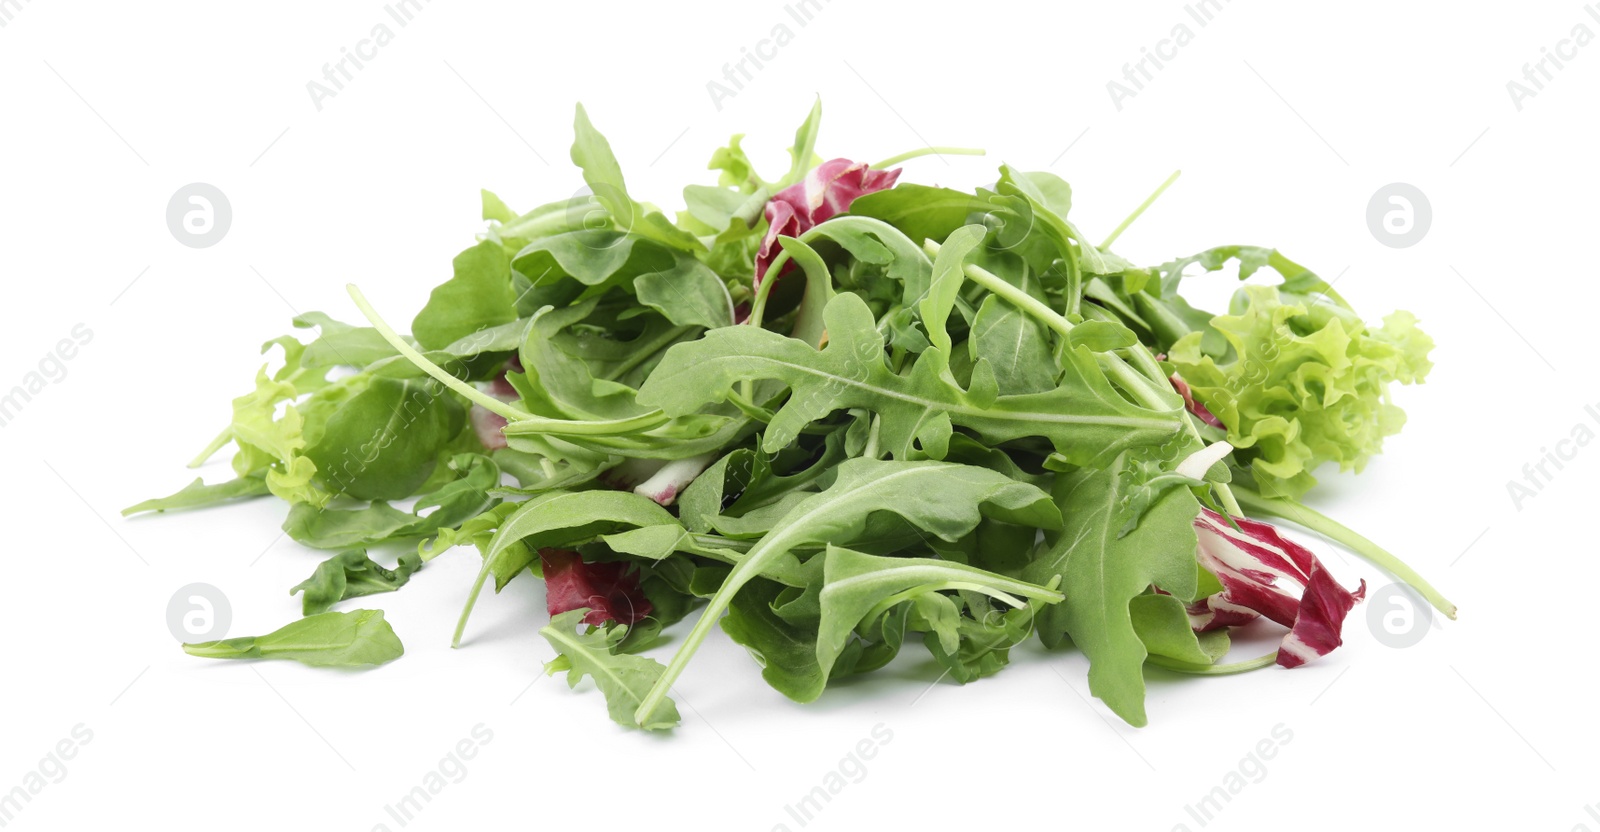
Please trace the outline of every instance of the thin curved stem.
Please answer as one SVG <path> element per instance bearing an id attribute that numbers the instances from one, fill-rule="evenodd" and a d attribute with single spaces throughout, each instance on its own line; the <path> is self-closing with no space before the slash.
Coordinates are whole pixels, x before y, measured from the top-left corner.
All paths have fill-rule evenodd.
<path id="1" fill-rule="evenodd" d="M 606 375 L 607 380 L 615 381 L 656 355 L 673 342 L 683 335 L 695 328 L 691 326 L 679 326 L 666 330 L 657 337 L 635 349 L 633 354 Z"/>
<path id="2" fill-rule="evenodd" d="M 969 279 L 995 294 L 1013 303 L 1062 336 L 1068 336 L 1073 328 L 1072 322 L 1043 302 L 990 272 L 971 263 L 963 266 L 963 274 Z M 1135 360 L 1152 382 L 1164 385 L 1171 385 L 1160 372 L 1159 366 L 1142 343 L 1136 343 L 1133 348 Z M 1129 391 L 1143 406 L 1158 410 L 1169 410 L 1170 403 L 1162 400 L 1163 392 L 1148 385 L 1132 385 Z M 1241 514 L 1240 506 L 1227 483 L 1209 483 L 1229 514 Z M 1196 428 L 1185 415 L 1181 419 L 1185 432 L 1202 445 L 1206 444 Z M 942 246 L 930 239 L 923 244 L 924 251 L 936 257 Z M 1111 356 L 1126 369 L 1126 364 Z"/>
<path id="3" fill-rule="evenodd" d="M 1452 620 L 1457 617 L 1457 608 L 1415 570 L 1394 555 L 1353 530 L 1295 500 L 1284 498 L 1267 497 L 1241 486 L 1236 492 L 1243 503 L 1253 511 L 1292 522 L 1342 545 L 1371 563 L 1388 572 L 1415 590 L 1435 608 Z"/>
<path id="4" fill-rule="evenodd" d="M 510 421 L 520 421 L 535 418 L 530 414 L 480 391 L 470 384 L 455 377 L 429 360 L 407 342 L 391 327 L 381 317 L 354 284 L 347 284 L 347 290 L 360 311 L 386 341 L 421 370 L 461 395 Z"/>
<path id="5" fill-rule="evenodd" d="M 1246 661 L 1222 665 L 1203 665 L 1184 662 L 1153 654 L 1147 656 L 1146 663 L 1171 671 L 1191 675 L 1234 675 L 1272 666 L 1277 661 L 1278 651 Z"/>
<path id="6" fill-rule="evenodd" d="M 490 557 L 485 556 L 483 566 L 472 587 L 453 634 L 451 646 L 455 648 L 459 647 L 467 622 L 490 572 L 492 560 Z"/>
<path id="7" fill-rule="evenodd" d="M 876 169 L 882 169 L 916 158 L 929 155 L 942 155 L 979 156 L 986 156 L 986 151 L 980 148 L 966 148 L 940 146 L 936 147 L 927 147 L 902 153 L 888 158 L 873 164 L 869 167 Z"/>
<path id="8" fill-rule="evenodd" d="M 1181 176 L 1181 170 L 1176 170 L 1126 218 L 1122 221 L 1100 245 L 1100 249 L 1105 250 L 1140 216 Z"/>
<path id="9" fill-rule="evenodd" d="M 609 420 L 568 420 L 529 416 L 509 423 L 503 430 L 508 436 L 527 434 L 571 436 L 628 436 L 653 429 L 670 421 L 670 417 L 657 409 L 639 416 Z"/>
<path id="10" fill-rule="evenodd" d="M 199 468 L 233 439 L 231 424 L 229 427 L 225 428 L 193 459 L 187 464 L 189 468 Z"/>

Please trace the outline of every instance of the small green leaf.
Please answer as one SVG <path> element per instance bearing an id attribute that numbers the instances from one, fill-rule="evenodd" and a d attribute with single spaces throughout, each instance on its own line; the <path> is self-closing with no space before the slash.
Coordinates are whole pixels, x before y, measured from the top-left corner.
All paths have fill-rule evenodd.
<path id="1" fill-rule="evenodd" d="M 404 648 L 381 610 L 362 610 L 346 612 L 327 612 L 302 618 L 266 635 L 183 645 L 183 649 L 192 655 L 209 658 L 236 659 L 290 659 L 312 666 L 343 667 L 375 666 L 394 660 L 403 654 Z"/>
<path id="2" fill-rule="evenodd" d="M 424 349 L 440 349 L 479 330 L 510 322 L 518 318 L 511 283 L 510 262 L 502 246 L 492 241 L 486 240 L 458 254 L 453 262 L 454 276 L 433 290 L 427 303 L 412 322 L 412 334 Z"/>
<path id="3" fill-rule="evenodd" d="M 539 632 L 558 653 L 558 658 L 547 665 L 547 672 L 551 674 L 565 670 L 569 687 L 576 687 L 585 675 L 592 678 L 605 697 L 609 716 L 620 725 L 654 731 L 669 729 L 679 724 L 681 718 L 673 702 L 668 698 L 642 719 L 635 719 L 635 711 L 665 669 L 660 663 L 645 657 L 612 652 L 626 635 L 627 627 L 589 628 L 579 622 L 589 610 L 582 608 L 557 615 Z"/>
<path id="4" fill-rule="evenodd" d="M 150 511 L 160 512 L 172 509 L 182 509 L 206 506 L 230 500 L 260 496 L 270 493 L 265 480 L 258 477 L 241 477 L 226 482 L 208 485 L 201 478 L 197 478 L 179 491 L 165 497 L 147 500 L 122 510 L 123 516 Z"/>
<path id="5" fill-rule="evenodd" d="M 401 555 L 395 569 L 387 569 L 371 559 L 364 550 L 350 550 L 336 555 L 321 563 L 310 577 L 290 590 L 290 595 L 302 593 L 303 616 L 311 616 L 325 612 L 339 601 L 367 595 L 398 590 L 422 564 L 422 556 L 415 552 L 408 552 Z"/>

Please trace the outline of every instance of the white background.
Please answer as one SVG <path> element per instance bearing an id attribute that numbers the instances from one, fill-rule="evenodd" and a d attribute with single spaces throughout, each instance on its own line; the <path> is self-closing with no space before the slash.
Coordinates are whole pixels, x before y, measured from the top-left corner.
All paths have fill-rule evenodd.
<path id="1" fill-rule="evenodd" d="M 399 829 L 385 812 L 481 722 L 494 737 L 406 828 L 463 831 L 502 821 L 535 828 L 801 829 L 784 808 L 815 787 L 880 722 L 894 737 L 806 828 L 842 830 L 918 820 L 954 828 L 1040 821 L 1040 828 L 1200 829 L 1187 812 L 1281 723 L 1293 738 L 1205 828 L 1376 828 L 1599 829 L 1593 638 L 1594 520 L 1600 449 L 1581 449 L 1536 497 L 1515 506 L 1506 485 L 1574 429 L 1600 397 L 1593 370 L 1596 91 L 1600 46 L 1586 46 L 1518 111 L 1505 85 L 1581 23 L 1600 32 L 1581 4 L 1280 4 L 1235 0 L 1201 28 L 1174 2 L 1130 4 L 874 4 L 833 0 L 801 27 L 776 2 L 643 4 L 430 3 L 402 29 L 376 3 L 97 3 L 36 0 L 13 7 L 0 35 L 0 391 L 11 389 L 80 322 L 94 333 L 67 371 L 4 427 L 0 790 L 11 790 L 81 722 L 94 736 L 7 828 Z M 403 660 L 365 674 L 203 661 L 182 655 L 164 623 L 168 598 L 185 583 L 213 583 L 231 599 L 234 635 L 269 631 L 298 615 L 287 591 L 323 557 L 279 536 L 283 508 L 272 500 L 166 517 L 119 519 L 117 509 L 185 484 L 184 462 L 227 421 L 229 399 L 248 388 L 262 341 L 288 331 L 293 310 L 357 317 L 342 288 L 355 280 L 392 319 L 406 321 L 477 231 L 478 187 L 492 188 L 519 210 L 572 194 L 583 182 L 566 157 L 575 100 L 610 138 L 636 196 L 676 209 L 682 184 L 713 181 L 704 162 L 735 131 L 770 178 L 788 164 L 783 151 L 816 93 L 826 107 L 819 152 L 869 161 L 930 143 L 988 147 L 990 158 L 911 161 L 901 180 L 969 187 L 989 183 L 999 161 L 1059 173 L 1075 186 L 1075 219 L 1092 237 L 1104 234 L 1175 167 L 1185 176 L 1116 246 L 1146 264 L 1229 242 L 1273 245 L 1321 273 L 1370 318 L 1410 308 L 1439 343 L 1427 385 L 1398 391 L 1411 422 L 1361 477 L 1328 475 L 1311 501 L 1407 558 L 1461 606 L 1461 615 L 1404 651 L 1379 644 L 1359 607 L 1346 626 L 1346 645 L 1320 665 L 1212 680 L 1150 675 L 1149 728 L 1129 729 L 1088 696 L 1082 656 L 1023 648 L 1002 675 L 960 688 L 914 657 L 799 707 L 765 687 L 750 659 L 718 633 L 678 685 L 685 724 L 671 736 L 640 735 L 609 723 L 597 691 L 541 677 L 543 601 L 538 582 L 525 579 L 481 603 L 462 650 L 448 648 L 451 625 L 478 564 L 467 548 L 437 559 L 400 594 L 377 598 L 408 648 Z M 166 201 L 188 182 L 213 183 L 231 200 L 233 227 L 216 247 L 190 250 L 167 231 Z M 1369 196 L 1396 180 L 1419 186 L 1433 205 L 1432 230 L 1411 249 L 1381 246 L 1365 222 Z M 396 36 L 337 96 L 314 106 L 305 84 L 386 20 Z M 1105 86 L 1182 22 L 1195 37 L 1119 112 Z M 782 23 L 795 37 L 735 96 L 715 107 L 705 85 Z M 1345 582 L 1388 580 L 1320 540 L 1311 544 Z M 1218 276 L 1191 283 L 1216 307 L 1231 288 Z M 1265 629 L 1234 656 L 1271 649 Z"/>

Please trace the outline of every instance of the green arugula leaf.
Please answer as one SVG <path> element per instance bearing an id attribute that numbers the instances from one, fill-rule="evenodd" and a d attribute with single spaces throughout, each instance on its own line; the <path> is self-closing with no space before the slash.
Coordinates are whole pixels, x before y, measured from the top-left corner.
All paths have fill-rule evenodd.
<path id="1" fill-rule="evenodd" d="M 583 107 L 580 103 L 576 109 L 574 142 L 570 153 L 572 161 L 582 169 L 584 178 L 596 198 L 606 209 L 617 227 L 682 251 L 704 251 L 704 246 L 694 236 L 677 228 L 659 211 L 635 201 L 629 196 L 620 167 L 607 140 L 591 123 Z"/>
<path id="2" fill-rule="evenodd" d="M 1064 595 L 1053 590 L 960 564 L 925 558 L 894 558 L 874 556 L 830 545 L 825 555 L 824 580 L 820 595 L 821 625 L 817 641 L 817 659 L 820 667 L 830 667 L 852 637 L 853 631 L 864 621 L 882 614 L 894 605 L 925 593 L 960 590 L 985 594 L 1019 607 L 1025 607 L 1015 596 L 1051 603 L 1059 603 Z"/>
<path id="3" fill-rule="evenodd" d="M 453 262 L 454 276 L 433 290 L 427 303 L 412 322 L 413 337 L 426 349 L 439 349 L 483 329 L 511 322 L 518 317 L 510 276 L 511 264 L 503 248 L 497 243 L 486 240 L 460 253 Z"/>
<path id="4" fill-rule="evenodd" d="M 165 497 L 146 500 L 122 510 L 123 517 L 150 511 L 163 512 L 168 510 L 201 507 L 232 500 L 267 495 L 270 491 L 264 479 L 256 477 L 241 477 L 233 480 L 215 484 L 205 484 L 201 478 L 197 478 L 179 491 Z"/>
<path id="5" fill-rule="evenodd" d="M 266 635 L 182 645 L 185 652 L 200 657 L 226 659 L 287 659 L 318 667 L 356 667 L 381 665 L 401 656 L 405 649 L 380 610 L 354 610 L 349 612 L 327 612 L 302 618 Z"/>
<path id="6" fill-rule="evenodd" d="M 415 493 L 433 471 L 440 451 L 464 429 L 466 412 L 454 397 L 431 379 L 400 380 L 374 377 L 367 380 L 365 387 L 327 416 L 318 441 L 304 451 L 304 456 L 316 465 L 319 482 L 332 492 L 364 500 L 399 500 Z"/>
<path id="7" fill-rule="evenodd" d="M 974 221 L 993 208 L 992 204 L 977 195 L 949 189 L 905 183 L 890 189 L 869 193 L 857 198 L 850 206 L 849 215 L 874 218 L 890 224 L 918 245 L 925 240 L 944 241 L 957 229 Z"/>
<path id="8" fill-rule="evenodd" d="M 1130 601 L 1129 609 L 1134 629 L 1149 654 L 1166 657 L 1190 664 L 1207 665 L 1214 664 L 1228 653 L 1230 641 L 1226 629 L 1197 634 L 1194 630 L 1186 611 L 1184 602 L 1171 595 L 1149 593 L 1137 596 Z"/>
<path id="9" fill-rule="evenodd" d="M 802 544 L 847 543 L 868 528 L 868 518 L 876 512 L 889 512 L 906 519 L 922 531 L 945 540 L 956 540 L 972 530 L 985 515 L 1040 528 L 1056 528 L 1062 519 L 1048 496 L 1034 486 L 1019 483 L 988 469 L 934 462 L 892 462 L 859 458 L 840 463 L 832 486 L 799 502 L 751 549 L 715 595 L 640 711 L 648 713 L 667 691 L 742 586 L 759 575 L 768 564 Z"/>
<path id="10" fill-rule="evenodd" d="M 1126 452 L 1105 469 L 1086 469 L 1058 479 L 1053 492 L 1064 519 L 1064 529 L 1024 572 L 1024 579 L 1041 584 L 1057 578 L 1072 601 L 1040 611 L 1037 624 L 1041 640 L 1048 646 L 1058 645 L 1066 636 L 1090 658 L 1090 690 L 1114 712 L 1134 727 L 1146 724 L 1142 668 L 1147 652 L 1132 624 L 1129 602 L 1155 584 L 1183 600 L 1193 600 L 1196 589 L 1196 534 L 1192 526 L 1200 505 L 1187 488 L 1171 488 L 1151 505 L 1131 532 L 1121 535 L 1124 508 L 1138 471 Z"/>
<path id="11" fill-rule="evenodd" d="M 361 509 L 318 508 L 308 505 L 295 505 L 282 526 L 291 538 L 304 545 L 320 549 L 344 549 L 378 544 L 383 542 L 436 535 L 482 514 L 498 502 L 489 492 L 499 486 L 500 470 L 491 459 L 476 454 L 462 454 L 447 460 L 443 467 L 452 478 L 433 491 L 419 497 L 411 511 L 402 511 L 380 501 Z"/>
<path id="12" fill-rule="evenodd" d="M 355 597 L 398 590 L 423 563 L 421 555 L 416 553 L 402 553 L 396 568 L 388 569 L 373 561 L 364 550 L 355 549 L 340 553 L 321 563 L 310 577 L 290 589 L 290 594 L 304 593 L 302 597 L 303 615 L 310 616 L 325 612 L 337 602 Z"/>
<path id="13" fill-rule="evenodd" d="M 588 609 L 577 609 L 555 616 L 539 632 L 558 653 L 557 658 L 545 666 L 549 675 L 565 671 L 569 687 L 576 687 L 585 675 L 592 678 L 605 697 L 609 715 L 618 724 L 652 731 L 669 729 L 679 724 L 681 718 L 673 702 L 666 698 L 642 716 L 635 715 L 644 697 L 660 677 L 664 669 L 660 663 L 647 658 L 614 652 L 628 630 L 622 625 L 606 628 L 585 628 L 587 632 L 580 632 L 581 621 Z"/>
<path id="14" fill-rule="evenodd" d="M 935 349 L 921 355 L 908 375 L 898 375 L 886 365 L 884 343 L 864 302 L 853 294 L 840 294 L 826 308 L 829 344 L 820 352 L 796 340 L 754 327 L 731 327 L 710 331 L 698 341 L 679 344 L 670 349 L 639 392 L 638 402 L 677 417 L 690 414 L 707 404 L 723 401 L 738 381 L 776 379 L 788 385 L 792 393 L 765 430 L 763 447 L 771 453 L 791 442 L 807 426 L 838 410 L 863 407 L 881 416 L 883 445 L 897 458 L 906 458 L 918 437 L 937 437 L 938 419 L 972 430 L 988 442 L 999 443 L 1035 436 L 1049 440 L 1057 452 L 1076 464 L 1093 464 L 1128 446 L 1168 443 L 1181 435 L 1182 410 L 1156 411 L 1131 404 L 1112 388 L 1085 347 L 1066 353 L 1062 386 L 1044 393 L 993 398 L 962 391 L 948 372 L 941 352 Z"/>

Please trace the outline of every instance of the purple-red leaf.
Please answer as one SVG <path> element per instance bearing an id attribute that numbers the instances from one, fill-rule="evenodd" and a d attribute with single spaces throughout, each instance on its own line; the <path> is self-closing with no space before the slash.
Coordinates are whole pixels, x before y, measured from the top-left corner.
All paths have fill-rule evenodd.
<path id="1" fill-rule="evenodd" d="M 1364 598 L 1365 582 L 1353 593 L 1341 587 L 1308 549 L 1281 536 L 1273 525 L 1236 516 L 1237 529 L 1222 515 L 1204 508 L 1196 521 L 1199 562 L 1219 579 L 1224 590 L 1189 606 L 1193 627 L 1200 632 L 1247 623 L 1261 615 L 1290 629 L 1278 651 L 1277 664 L 1288 668 L 1297 667 L 1331 652 L 1342 643 L 1340 632 L 1344 619 L 1357 602 Z"/>
<path id="2" fill-rule="evenodd" d="M 780 191 L 769 200 L 763 211 L 769 225 L 755 263 L 755 285 L 759 286 L 772 262 L 781 250 L 777 243 L 778 236 L 796 237 L 818 224 L 849 209 L 854 200 L 862 195 L 893 187 L 901 170 L 874 170 L 866 164 L 839 158 L 822 163 L 810 171 L 802 181 Z"/>
<path id="3" fill-rule="evenodd" d="M 1170 383 L 1182 398 L 1188 411 L 1210 426 L 1225 430 L 1227 429 L 1225 424 L 1194 397 L 1190 386 L 1177 373 L 1173 373 L 1169 378 Z"/>
<path id="4" fill-rule="evenodd" d="M 557 549 L 541 549 L 539 553 L 546 585 L 547 609 L 552 618 L 562 613 L 581 608 L 589 609 L 582 619 L 587 625 L 598 626 L 610 621 L 631 625 L 649 616 L 653 608 L 640 587 L 637 576 L 627 563 L 586 563 L 574 551 Z"/>
<path id="5" fill-rule="evenodd" d="M 503 431 L 508 422 L 505 418 L 474 402 L 469 409 L 470 421 L 479 440 L 487 450 L 495 450 L 507 448 L 508 444 Z M 485 392 L 502 402 L 513 403 L 518 402 L 521 398 L 503 374 L 492 381 Z"/>

